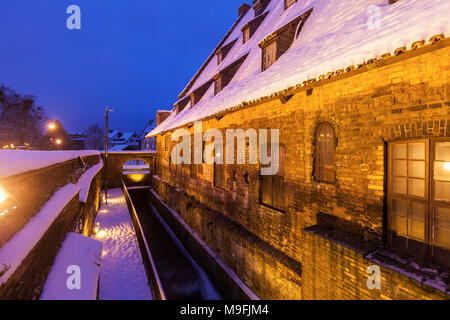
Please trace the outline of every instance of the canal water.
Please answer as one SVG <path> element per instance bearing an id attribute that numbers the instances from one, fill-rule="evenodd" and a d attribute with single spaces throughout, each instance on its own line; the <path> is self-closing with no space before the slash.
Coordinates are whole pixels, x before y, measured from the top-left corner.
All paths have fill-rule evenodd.
<path id="1" fill-rule="evenodd" d="M 149 189 L 137 189 L 129 188 L 129 193 L 139 218 L 141 224 L 157 270 L 159 277 L 168 300 L 218 300 L 222 298 L 214 287 L 206 273 L 187 252 L 181 243 L 160 216 L 156 210 L 151 204 L 148 199 Z"/>

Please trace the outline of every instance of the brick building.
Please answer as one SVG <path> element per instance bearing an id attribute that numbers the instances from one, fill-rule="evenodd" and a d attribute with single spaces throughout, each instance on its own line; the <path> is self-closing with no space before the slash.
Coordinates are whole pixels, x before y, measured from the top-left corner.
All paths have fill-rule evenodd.
<path id="1" fill-rule="evenodd" d="M 156 191 L 260 298 L 271 299 L 448 299 L 450 291 L 450 55 L 449 22 L 450 4 L 444 0 L 430 2 L 374 0 L 329 1 L 321 0 L 254 0 L 252 4 L 240 6 L 238 19 L 181 94 L 172 111 L 159 114 L 156 128 L 148 135 L 157 137 L 157 171 L 153 183 Z M 226 129 L 279 129 L 280 170 L 273 176 L 260 176 L 260 164 L 171 164 L 171 150 L 180 142 L 170 139 L 175 130 L 182 128 L 194 136 L 195 121 L 202 121 L 202 130 L 218 129 L 225 135 Z M 371 289 L 368 284 L 372 265 L 381 268 L 381 288 Z M 249 141 L 241 146 L 251 155 Z"/>

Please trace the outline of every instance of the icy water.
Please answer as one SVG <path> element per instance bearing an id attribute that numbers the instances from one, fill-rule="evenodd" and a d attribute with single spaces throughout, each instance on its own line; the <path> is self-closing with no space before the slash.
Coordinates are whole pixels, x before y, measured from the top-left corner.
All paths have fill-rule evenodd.
<path id="1" fill-rule="evenodd" d="M 172 300 L 216 300 L 221 298 L 205 273 L 189 255 L 169 228 L 159 216 L 158 212 L 152 207 L 148 200 L 148 194 L 149 190 L 141 189 L 136 189 L 129 192 L 143 228 L 157 270 L 166 295 L 167 299 Z"/>

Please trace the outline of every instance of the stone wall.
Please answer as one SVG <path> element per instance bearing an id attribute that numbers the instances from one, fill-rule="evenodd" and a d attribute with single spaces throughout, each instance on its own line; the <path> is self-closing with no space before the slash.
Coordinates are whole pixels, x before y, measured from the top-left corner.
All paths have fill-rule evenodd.
<path id="1" fill-rule="evenodd" d="M 317 254 L 331 255 L 332 251 L 319 249 L 305 242 L 304 229 L 319 223 L 332 226 L 357 237 L 358 241 L 377 247 L 384 247 L 386 227 L 385 210 L 385 159 L 387 142 L 409 137 L 450 137 L 450 41 L 446 39 L 436 44 L 380 61 L 320 82 L 288 92 L 285 97 L 273 97 L 203 121 L 203 131 L 211 128 L 226 129 L 280 129 L 280 142 L 285 148 L 285 192 L 286 210 L 282 212 L 260 204 L 259 166 L 255 165 L 225 165 L 226 185 L 224 189 L 213 186 L 214 169 L 212 165 L 198 165 L 196 177 L 191 177 L 189 165 L 169 165 L 170 152 L 175 144 L 170 141 L 170 132 L 157 136 L 157 176 L 174 190 L 179 189 L 208 209 L 195 209 L 182 215 L 193 229 L 209 240 L 208 244 L 231 265 L 235 264 L 243 269 L 236 271 L 259 296 L 268 298 L 287 297 L 308 299 L 317 298 L 332 298 L 339 295 L 324 289 L 319 295 L 313 287 L 298 295 L 306 286 L 296 283 L 297 289 L 286 292 L 277 290 L 285 284 L 289 287 L 291 281 L 273 279 L 269 285 L 267 274 L 257 269 L 270 263 L 270 258 L 257 258 L 242 239 L 226 234 L 222 237 L 215 217 L 206 210 L 219 212 L 239 226 L 236 230 L 230 229 L 224 233 L 237 233 L 242 228 L 267 244 L 301 264 L 304 269 L 309 250 L 317 250 Z M 319 183 L 312 177 L 315 151 L 314 135 L 317 125 L 325 121 L 331 123 L 335 129 L 337 140 L 335 161 L 336 184 Z M 308 265 L 308 279 L 301 280 L 309 284 L 313 275 L 318 279 L 331 274 L 330 265 Z M 368 295 L 369 298 L 411 298 L 426 297 L 426 293 L 406 294 L 387 289 L 376 295 Z M 186 211 L 183 197 L 171 196 L 159 186 L 162 198 L 177 210 Z M 349 278 L 343 280 L 343 287 L 354 291 L 357 285 Z M 235 259 L 226 256 L 232 249 L 244 258 Z M 403 282 L 403 278 L 396 273 L 388 281 Z M 336 286 L 336 280 L 331 277 L 322 281 Z M 332 266 L 345 271 L 345 263 Z M 340 295 L 356 299 L 358 295 Z M 244 259 L 248 263 L 238 263 L 238 259 Z M 193 126 L 184 128 L 193 133 Z M 322 267 L 330 271 L 324 274 Z"/>
<path id="2" fill-rule="evenodd" d="M 79 214 L 79 194 L 76 194 L 60 214 L 35 247 L 31 251 L 23 261 L 20 266 L 4 285 L 0 286 L 0 299 L 9 300 L 34 300 L 39 298 L 48 275 L 61 246 L 67 234 L 76 228 L 77 218 Z"/>
<path id="3" fill-rule="evenodd" d="M 55 258 L 68 232 L 77 232 L 89 236 L 92 231 L 92 226 L 95 219 L 100 198 L 100 190 L 103 171 L 101 169 L 91 182 L 86 204 L 79 202 L 79 194 L 75 195 L 58 216 L 44 235 L 29 253 L 20 266 L 4 285 L 0 286 L 0 299 L 28 300 L 33 299 L 38 299 Z M 80 169 L 79 162 L 75 159 L 45 168 L 1 179 L 0 183 L 14 198 L 18 208 L 9 215 L 1 217 L 0 230 L 1 240 L 0 247 L 13 237 L 15 233 L 25 226 L 28 222 L 52 196 L 59 188 L 70 183 L 76 183 L 84 171 Z M 84 159 L 89 168 L 99 162 L 99 156 L 91 156 Z"/>
<path id="4" fill-rule="evenodd" d="M 55 191 L 70 182 L 76 182 L 82 173 L 77 159 L 73 159 L 65 162 L 56 164 L 48 167 L 1 179 L 0 183 L 12 196 L 17 207 L 14 212 L 2 217 L 2 222 L 0 225 L 0 247 L 5 243 L 19 230 L 28 222 L 51 197 Z M 89 167 L 99 162 L 99 156 L 91 156 L 83 159 Z"/>
<path id="5" fill-rule="evenodd" d="M 106 178 L 107 178 L 109 188 L 121 188 L 121 181 L 123 177 L 123 167 L 128 161 L 135 160 L 141 160 L 145 162 L 149 165 L 151 172 L 154 172 L 154 160 L 156 157 L 156 152 L 118 152 L 116 153 L 108 153 L 108 160 L 106 164 L 104 153 L 103 156 L 102 154 L 105 164 L 105 169 L 108 173 Z M 144 180 L 139 182 L 138 184 L 149 185 L 151 181 L 150 176 L 146 176 Z M 131 180 L 128 182 L 133 183 L 133 181 Z"/>

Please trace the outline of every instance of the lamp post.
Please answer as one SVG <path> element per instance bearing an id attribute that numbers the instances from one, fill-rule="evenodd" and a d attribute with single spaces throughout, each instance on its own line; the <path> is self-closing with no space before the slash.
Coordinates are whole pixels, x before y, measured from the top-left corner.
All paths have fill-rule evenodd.
<path id="1" fill-rule="evenodd" d="M 105 200 L 106 206 L 108 203 L 108 128 L 109 116 L 109 112 L 113 112 L 113 110 L 108 107 L 106 107 L 105 122 Z"/>

